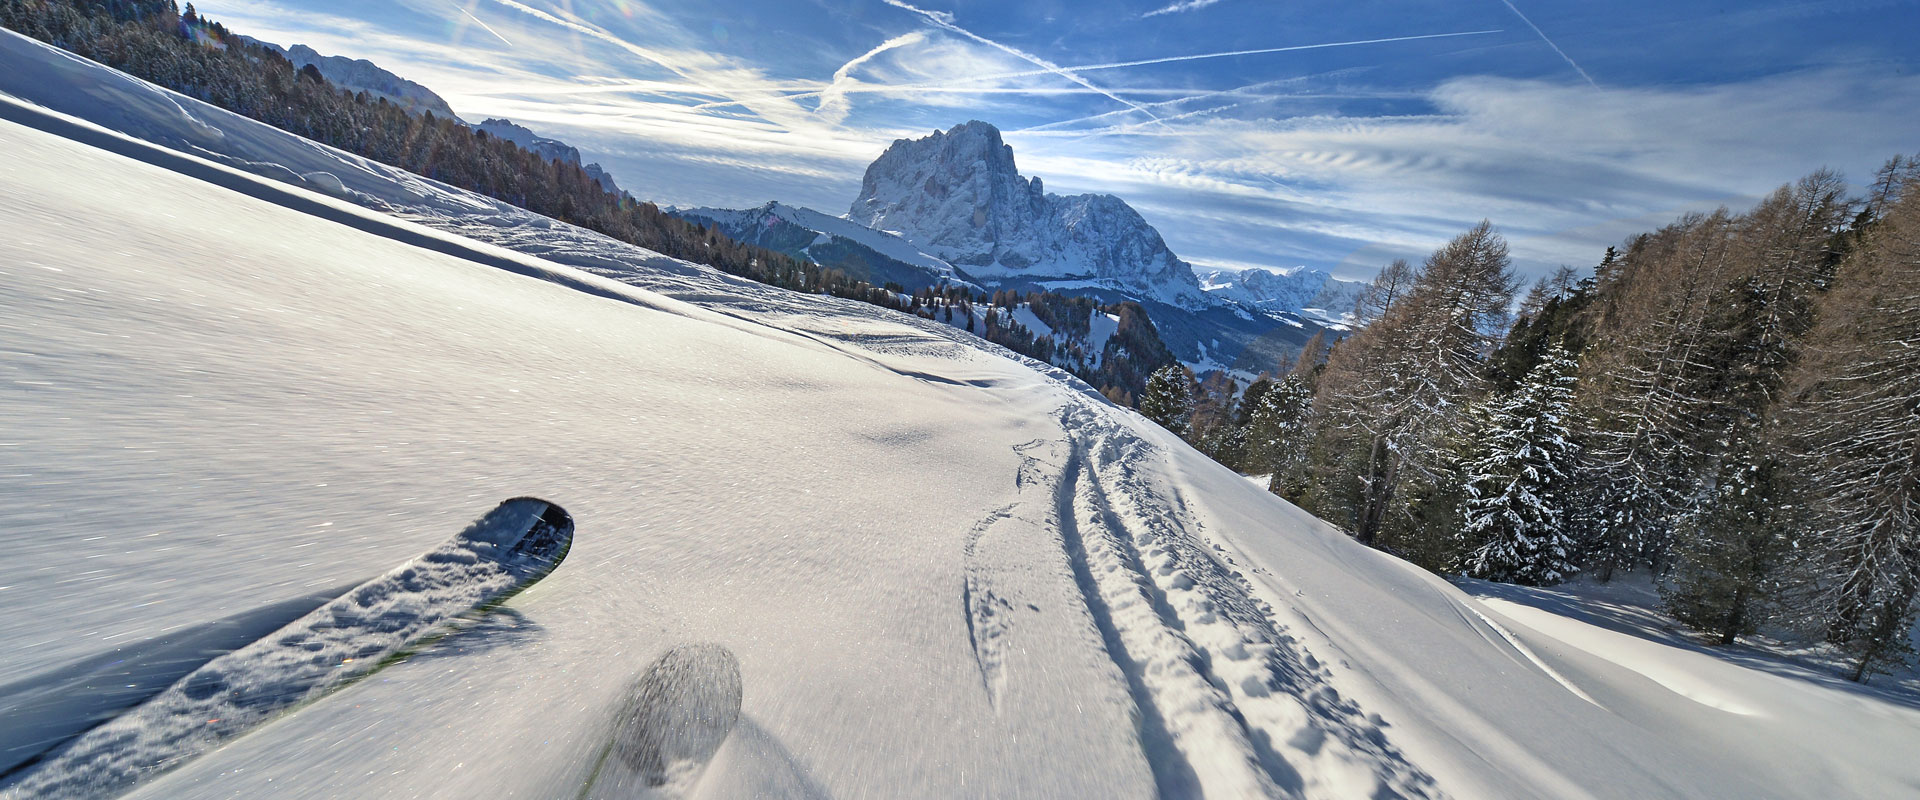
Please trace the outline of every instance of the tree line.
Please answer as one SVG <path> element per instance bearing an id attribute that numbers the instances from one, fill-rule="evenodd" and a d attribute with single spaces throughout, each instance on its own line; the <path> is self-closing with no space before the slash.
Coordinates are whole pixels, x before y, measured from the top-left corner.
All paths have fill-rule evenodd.
<path id="1" fill-rule="evenodd" d="M 1825 639 L 1847 655 L 1855 681 L 1912 658 L 1908 637 L 1920 608 L 1920 160 L 1903 156 L 1886 163 L 1860 198 L 1833 172 L 1819 171 L 1773 192 L 1749 210 L 1689 214 L 1607 250 L 1590 276 L 1568 268 L 1538 282 L 1520 299 L 1505 240 L 1485 222 L 1453 239 L 1417 266 L 1398 261 L 1382 269 L 1358 303 L 1365 326 L 1321 352 L 1321 342 L 1241 392 L 1222 374 L 1201 382 L 1177 365 L 1153 374 L 1140 410 L 1218 460 L 1249 473 L 1271 474 L 1270 489 L 1372 545 L 1435 571 L 1530 585 L 1551 585 L 1583 572 L 1605 581 L 1626 570 L 1654 575 L 1667 610 L 1681 622 L 1723 644 L 1772 625 Z"/>

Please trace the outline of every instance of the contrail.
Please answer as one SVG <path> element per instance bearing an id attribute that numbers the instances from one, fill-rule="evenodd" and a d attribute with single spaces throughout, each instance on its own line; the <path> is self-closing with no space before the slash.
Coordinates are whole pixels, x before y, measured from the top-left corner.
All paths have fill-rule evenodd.
<path id="1" fill-rule="evenodd" d="M 1356 72 L 1354 67 L 1258 82 L 1229 89 L 1193 94 L 1182 92 L 1174 99 L 1149 103 L 1149 107 L 1158 108 L 1218 97 L 1233 97 L 1251 101 L 1303 98 L 1372 99 L 1419 99 L 1426 95 L 1414 92 L 1377 92 L 1290 94 L 1259 93 L 1259 91 L 1287 84 L 1300 83 L 1310 79 Z M 1050 132 L 1054 129 L 1108 118 L 1124 112 L 1109 111 L 1082 117 L 1039 124 L 1015 130 L 1009 133 L 1037 133 Z"/>
<path id="2" fill-rule="evenodd" d="M 633 55 L 662 67 L 684 78 L 693 78 L 689 74 L 664 56 L 651 50 L 634 45 L 604 31 L 562 18 L 513 0 L 492 0 L 496 3 L 536 18 L 603 41 L 621 48 Z"/>
<path id="3" fill-rule="evenodd" d="M 848 110 L 846 96 L 853 70 L 877 56 L 889 50 L 923 41 L 927 35 L 920 31 L 915 31 L 889 39 L 863 54 L 847 62 L 834 72 L 829 86 L 820 92 L 816 113 L 825 113 L 835 116 L 837 121 L 844 118 Z"/>
<path id="4" fill-rule="evenodd" d="M 1394 37 L 1315 44 L 1166 57 L 1132 61 L 1076 66 L 1062 68 L 1074 71 L 1091 71 L 1238 56 L 1276 53 L 1363 45 L 1490 34 L 1504 32 L 1500 29 Z M 1026 76 L 1040 73 L 1026 72 L 983 77 L 993 78 Z"/>
<path id="5" fill-rule="evenodd" d="M 997 49 L 1041 67 L 1041 74 L 1053 74 L 1065 78 L 1133 109 L 1156 121 L 1158 117 L 1144 107 L 1097 86 L 1069 70 L 1047 60 L 978 35 L 958 26 L 950 13 L 927 11 L 898 0 L 883 0 L 889 5 L 918 14 L 936 26 Z"/>
<path id="6" fill-rule="evenodd" d="M 1174 56 L 1132 61 L 1070 66 L 1049 65 L 1051 69 L 1031 70 L 963 77 L 954 81 L 965 83 L 1052 74 L 1073 73 L 1230 57 L 1422 40 L 1503 33 L 1504 29 L 1485 30 L 1393 37 L 1246 50 Z M 905 84 L 873 87 L 856 91 L 940 90 L 948 87 L 947 83 L 935 84 Z M 814 91 L 786 95 L 787 99 L 800 99 L 818 96 L 823 92 Z M 737 105 L 737 100 L 704 104 L 698 108 L 705 109 Z M 1098 93 L 1111 97 L 1109 93 L 1076 78 L 1076 82 Z M 1122 100 L 1131 109 L 1136 105 Z"/>
<path id="7" fill-rule="evenodd" d="M 1598 90 L 1598 85 L 1591 76 L 1560 48 L 1536 25 L 1528 18 L 1509 0 L 1501 0 L 1506 6 L 1530 28 L 1556 53 L 1562 58 L 1584 79 L 1592 86 Z"/>
<path id="8" fill-rule="evenodd" d="M 510 47 L 515 45 L 474 15 L 465 7 L 456 6 L 456 8 L 469 19 Z"/>
<path id="9" fill-rule="evenodd" d="M 514 0 L 492 0 L 494 3 L 616 46 L 637 57 L 655 64 L 684 79 L 697 85 L 709 82 L 709 71 L 690 67 L 676 62 L 663 53 L 633 44 L 598 28 L 569 19 L 565 19 Z M 768 94 L 737 103 L 751 112 L 782 128 L 793 129 L 808 119 L 804 109 L 761 106 L 752 105 L 761 100 L 788 100 L 777 93 Z"/>

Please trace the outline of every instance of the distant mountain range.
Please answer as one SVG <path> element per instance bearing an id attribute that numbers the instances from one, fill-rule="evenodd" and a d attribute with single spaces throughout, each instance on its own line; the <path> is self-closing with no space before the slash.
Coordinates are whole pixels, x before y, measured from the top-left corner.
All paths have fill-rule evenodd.
<path id="1" fill-rule="evenodd" d="M 342 56 L 324 56 L 307 45 L 296 44 L 289 48 L 248 38 L 261 45 L 279 52 L 297 67 L 312 65 L 332 84 L 358 92 L 364 91 L 373 96 L 384 98 L 416 114 L 429 112 L 441 117 L 459 119 L 444 99 L 423 85 L 400 77 L 367 60 L 346 58 Z"/>
<path id="2" fill-rule="evenodd" d="M 1045 192 L 1040 178 L 1024 178 L 1018 173 L 1012 149 L 993 125 L 975 120 L 920 140 L 898 140 L 869 166 L 847 218 L 864 226 L 898 235 L 978 279 L 996 283 L 1107 289 L 1195 312 L 1211 305 L 1189 266 L 1170 251 L 1157 231 L 1126 203 L 1113 195 L 1053 195 Z"/>
<path id="3" fill-rule="evenodd" d="M 778 203 L 742 210 L 703 208 L 674 210 L 675 215 L 718 228 L 731 238 L 811 260 L 876 285 L 895 282 L 909 291 L 944 283 L 1092 297 L 1107 303 L 1128 299 L 1142 304 L 1174 355 L 1197 370 L 1228 369 L 1255 375 L 1297 351 L 1315 331 L 1343 334 L 1360 284 L 1333 279 L 1323 271 L 1197 271 L 1168 248 L 1160 234 L 1121 198 L 1102 194 L 1064 196 L 1045 193 L 1041 179 L 1020 176 L 1011 150 L 993 125 L 975 120 L 918 140 L 897 140 L 866 170 L 860 193 L 844 218 Z"/>
<path id="4" fill-rule="evenodd" d="M 1327 272 L 1302 268 L 1277 272 L 1260 268 L 1233 269 L 1214 268 L 1195 271 L 1201 287 L 1213 296 L 1265 311 L 1300 314 L 1332 327 L 1344 328 L 1353 324 L 1355 306 L 1366 283 L 1336 279 Z"/>

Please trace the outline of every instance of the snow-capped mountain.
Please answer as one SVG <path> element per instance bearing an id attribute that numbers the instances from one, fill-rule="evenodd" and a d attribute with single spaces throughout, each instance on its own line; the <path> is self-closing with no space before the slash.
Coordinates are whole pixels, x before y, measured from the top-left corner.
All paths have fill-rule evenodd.
<path id="1" fill-rule="evenodd" d="M 1212 295 L 1263 311 L 1299 314 L 1330 325 L 1347 326 L 1353 322 L 1353 310 L 1365 283 L 1340 280 L 1323 271 L 1301 268 L 1278 272 L 1257 268 L 1239 270 L 1215 268 L 1198 270 L 1196 274 L 1203 289 Z"/>
<path id="2" fill-rule="evenodd" d="M 582 158 L 577 148 L 562 141 L 540 136 L 529 129 L 504 118 L 489 118 L 474 127 L 491 135 L 514 143 L 548 160 L 578 165 L 582 165 Z M 607 191 L 617 194 L 621 191 L 610 174 L 597 163 L 587 163 L 582 166 L 584 171 Z"/>
<path id="3" fill-rule="evenodd" d="M 440 117 L 459 119 L 445 100 L 426 87 L 392 73 L 365 59 L 352 59 L 341 56 L 325 56 L 305 44 L 296 44 L 289 48 L 262 42 L 266 46 L 279 51 L 297 67 L 312 65 L 330 82 L 340 87 L 384 98 L 414 113 L 430 112 Z"/>
<path id="4" fill-rule="evenodd" d="M 1111 289 L 1188 310 L 1200 310 L 1216 304 L 1201 290 L 1190 266 L 1170 251 L 1158 232 L 1124 201 L 1111 195 L 1047 195 L 1040 179 L 1020 176 L 1011 150 L 993 125 L 974 120 L 918 140 L 896 140 L 869 168 L 847 218 L 864 226 L 894 233 L 982 282 L 1073 283 Z"/>

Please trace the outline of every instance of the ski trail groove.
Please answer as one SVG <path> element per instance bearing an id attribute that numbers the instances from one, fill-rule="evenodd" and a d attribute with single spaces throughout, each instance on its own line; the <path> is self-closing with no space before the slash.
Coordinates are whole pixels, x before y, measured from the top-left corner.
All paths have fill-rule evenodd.
<path id="1" fill-rule="evenodd" d="M 987 568 L 981 562 L 978 549 L 982 536 L 997 523 L 1010 517 L 1014 505 L 1008 505 L 996 510 L 975 524 L 969 533 L 964 550 L 966 566 L 961 597 L 963 614 L 966 624 L 969 642 L 982 683 L 991 705 L 998 711 L 1002 694 L 1002 650 L 998 642 L 1006 632 L 1002 616 L 1012 604 L 994 594 Z"/>
<path id="2" fill-rule="evenodd" d="M 1202 780 L 1190 763 L 1190 754 L 1182 750 L 1153 686 L 1148 686 L 1148 663 L 1136 652 L 1143 642 L 1129 642 L 1102 581 L 1095 575 L 1077 517 L 1084 460 L 1077 450 L 1071 454 L 1054 488 L 1056 519 L 1080 595 L 1104 642 L 1108 655 L 1123 675 L 1135 705 L 1135 716 L 1142 750 L 1162 797 L 1188 797 L 1204 795 Z M 1120 596 L 1119 601 L 1127 604 L 1131 600 Z"/>
<path id="3" fill-rule="evenodd" d="M 1290 635 L 1222 548 L 1206 539 L 1176 489 L 1166 486 L 1153 466 L 1167 455 L 1111 417 L 1114 411 L 1075 404 L 1060 411 L 1075 454 L 1062 481 L 1074 503 L 1062 506 L 1062 526 L 1080 546 L 1073 560 L 1092 580 L 1088 603 L 1104 602 L 1115 636 L 1138 663 L 1121 667 L 1149 693 L 1141 705 L 1160 709 L 1173 740 L 1198 777 L 1197 793 L 1208 796 L 1357 797 L 1439 797 L 1433 778 L 1410 763 L 1387 739 L 1384 722 L 1337 692 L 1327 669 Z"/>

